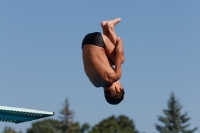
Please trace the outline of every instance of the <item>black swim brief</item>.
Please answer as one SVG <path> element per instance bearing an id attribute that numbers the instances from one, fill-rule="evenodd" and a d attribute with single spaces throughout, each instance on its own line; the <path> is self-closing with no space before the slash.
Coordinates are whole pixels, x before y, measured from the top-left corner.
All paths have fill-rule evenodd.
<path id="1" fill-rule="evenodd" d="M 84 45 L 90 44 L 105 48 L 105 44 L 101 33 L 99 32 L 92 32 L 94 33 L 90 33 L 85 36 L 82 42 L 82 49 Z"/>

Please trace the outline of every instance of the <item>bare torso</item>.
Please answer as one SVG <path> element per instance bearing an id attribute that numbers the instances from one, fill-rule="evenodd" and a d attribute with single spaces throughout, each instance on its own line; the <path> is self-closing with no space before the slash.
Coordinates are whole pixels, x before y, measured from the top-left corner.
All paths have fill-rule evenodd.
<path id="1" fill-rule="evenodd" d="M 102 87 L 110 85 L 110 83 L 108 81 L 108 74 L 113 72 L 114 71 L 110 65 L 109 60 L 108 62 L 108 57 L 106 56 L 104 48 L 90 44 L 88 44 L 83 47 L 82 55 L 83 59 L 84 67 L 85 72 L 92 84 L 96 87 Z"/>

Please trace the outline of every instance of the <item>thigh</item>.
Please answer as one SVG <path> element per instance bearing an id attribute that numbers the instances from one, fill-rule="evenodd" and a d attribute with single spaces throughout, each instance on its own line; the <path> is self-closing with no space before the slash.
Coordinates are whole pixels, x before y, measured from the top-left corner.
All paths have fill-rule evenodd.
<path id="1" fill-rule="evenodd" d="M 102 33 L 103 40 L 105 44 L 105 50 L 106 54 L 109 58 L 111 61 L 115 62 L 116 51 L 115 50 L 115 45 L 111 42 L 109 38 L 103 34 Z"/>

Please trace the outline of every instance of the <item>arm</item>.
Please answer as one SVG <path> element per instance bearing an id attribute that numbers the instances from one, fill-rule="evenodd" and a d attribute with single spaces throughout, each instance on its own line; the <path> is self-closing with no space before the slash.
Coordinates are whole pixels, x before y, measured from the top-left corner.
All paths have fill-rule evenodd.
<path id="1" fill-rule="evenodd" d="M 123 53 L 124 49 L 123 51 L 123 45 L 122 41 L 118 36 L 117 40 L 116 53 L 115 64 L 115 68 L 114 73 L 109 74 L 109 79 L 110 83 L 117 82 L 115 81 L 119 80 L 122 74 L 122 68 L 121 66 Z"/>

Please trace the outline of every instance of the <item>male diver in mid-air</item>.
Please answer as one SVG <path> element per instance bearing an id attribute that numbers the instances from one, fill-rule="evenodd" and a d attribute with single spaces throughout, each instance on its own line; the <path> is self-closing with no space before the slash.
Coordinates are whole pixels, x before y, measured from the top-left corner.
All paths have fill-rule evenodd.
<path id="1" fill-rule="evenodd" d="M 124 46 L 121 38 L 117 36 L 114 30 L 115 25 L 120 22 L 121 18 L 117 18 L 117 19 L 105 21 L 101 22 L 101 26 L 103 30 L 103 34 L 99 32 L 95 32 L 87 34 L 84 38 L 82 42 L 82 54 L 85 72 L 89 79 L 92 84 L 96 87 L 103 87 L 104 89 L 104 93 L 106 101 L 111 104 L 117 104 L 119 103 L 123 100 L 124 96 L 124 90 L 119 80 L 121 78 L 122 74 L 122 67 L 121 65 L 124 61 Z"/>

